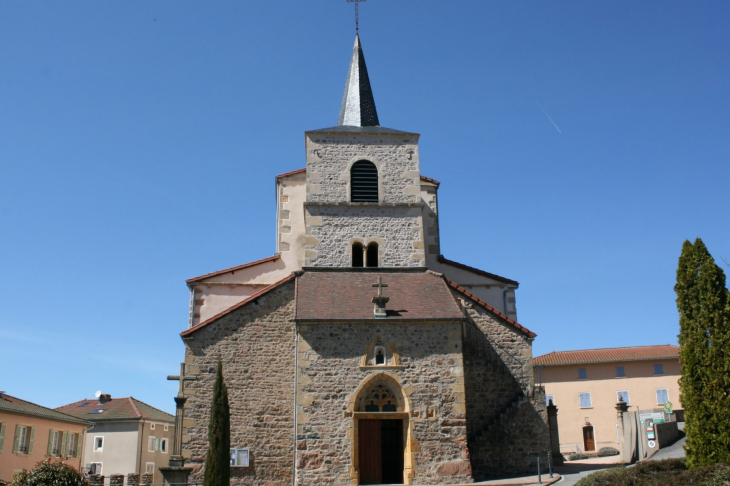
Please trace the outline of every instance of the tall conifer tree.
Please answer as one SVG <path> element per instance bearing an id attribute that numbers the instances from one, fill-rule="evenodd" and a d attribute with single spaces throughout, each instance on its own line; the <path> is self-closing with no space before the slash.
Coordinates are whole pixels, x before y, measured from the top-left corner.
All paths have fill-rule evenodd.
<path id="1" fill-rule="evenodd" d="M 694 467 L 730 461 L 730 426 L 727 421 L 730 414 L 730 330 L 730 294 L 725 285 L 725 276 L 721 268 L 717 266 L 701 240 L 697 239 L 694 244 L 685 241 L 679 261 L 675 290 L 677 294 L 677 304 L 680 317 L 680 356 L 682 363 L 682 376 L 680 380 L 681 401 L 685 411 L 687 442 L 685 447 L 688 465 Z"/>
<path id="2" fill-rule="evenodd" d="M 221 360 L 219 360 L 215 379 L 210 412 L 210 418 L 208 434 L 209 442 L 205 465 L 204 486 L 229 486 L 230 482 L 230 414 L 227 389 L 223 377 Z"/>

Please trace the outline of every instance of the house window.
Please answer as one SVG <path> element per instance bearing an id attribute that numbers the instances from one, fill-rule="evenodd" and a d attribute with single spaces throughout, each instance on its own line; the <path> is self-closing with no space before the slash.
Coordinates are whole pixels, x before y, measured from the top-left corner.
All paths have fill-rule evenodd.
<path id="1" fill-rule="evenodd" d="M 90 474 L 94 474 L 101 475 L 102 473 L 102 465 L 104 465 L 100 462 L 93 462 L 95 463 L 91 463 L 89 470 Z"/>
<path id="2" fill-rule="evenodd" d="M 158 450 L 159 450 L 159 442 L 154 436 L 150 436 L 148 439 L 148 452 L 154 452 Z"/>
<path id="3" fill-rule="evenodd" d="M 625 377 L 625 371 L 624 366 L 616 366 L 616 378 L 621 378 Z"/>
<path id="4" fill-rule="evenodd" d="M 630 403 L 629 393 L 626 389 L 622 391 L 617 391 L 617 400 L 618 402 L 621 398 L 628 406 Z"/>
<path id="5" fill-rule="evenodd" d="M 581 393 L 579 394 L 580 404 L 580 408 L 592 408 L 591 393 Z"/>
<path id="6" fill-rule="evenodd" d="M 364 265 L 364 248 L 362 243 L 357 242 L 352 245 L 352 267 L 357 268 L 362 268 Z"/>
<path id="7" fill-rule="evenodd" d="M 654 374 L 657 375 L 662 375 L 664 374 L 663 365 L 661 364 L 654 364 Z"/>
<path id="8" fill-rule="evenodd" d="M 169 426 L 168 425 L 164 425 L 164 431 L 168 431 Z"/>
<path id="9" fill-rule="evenodd" d="M 230 465 L 233 467 L 249 467 L 249 449 L 230 449 Z"/>
<path id="10" fill-rule="evenodd" d="M 550 405 L 551 401 L 554 406 L 555 404 L 554 395 L 546 395 L 546 405 Z"/>
<path id="11" fill-rule="evenodd" d="M 77 434 L 73 433 L 68 433 L 67 452 L 67 456 L 71 458 L 75 457 L 76 455 L 76 446 Z"/>
<path id="12" fill-rule="evenodd" d="M 578 378 L 579 380 L 583 380 L 587 379 L 587 372 L 586 368 L 579 368 L 578 371 Z"/>
<path id="13" fill-rule="evenodd" d="M 366 255 L 367 262 L 367 267 L 378 267 L 378 243 L 373 242 L 369 244 L 368 243 Z"/>
<path id="14" fill-rule="evenodd" d="M 370 161 L 362 160 L 355 163 L 351 168 L 351 202 L 378 202 L 378 171 L 376 166 Z"/>
<path id="15" fill-rule="evenodd" d="M 145 471 L 147 474 L 154 474 L 155 467 L 155 463 L 153 462 L 146 462 L 146 466 Z"/>
<path id="16" fill-rule="evenodd" d="M 29 427 L 21 425 L 16 425 L 16 430 L 14 442 L 13 452 L 21 454 L 32 454 L 35 429 L 34 427 Z"/>
<path id="17" fill-rule="evenodd" d="M 657 404 L 659 405 L 663 405 L 669 401 L 668 393 L 668 389 L 656 389 Z"/>
<path id="18" fill-rule="evenodd" d="M 155 430 L 155 425 L 156 424 L 152 423 L 151 422 L 150 427 L 151 430 Z"/>
<path id="19" fill-rule="evenodd" d="M 164 453 L 168 453 L 168 439 L 166 438 L 162 438 L 164 439 L 160 439 L 160 449 L 159 447 L 160 452 Z"/>
<path id="20" fill-rule="evenodd" d="M 96 451 L 102 451 L 103 449 L 104 441 L 104 437 L 102 436 L 96 436 L 94 439 L 94 445 L 93 449 Z"/>
<path id="21" fill-rule="evenodd" d="M 52 456 L 58 456 L 60 452 L 59 443 L 59 439 L 60 433 L 59 431 L 51 430 L 49 434 L 49 449 L 48 453 Z"/>

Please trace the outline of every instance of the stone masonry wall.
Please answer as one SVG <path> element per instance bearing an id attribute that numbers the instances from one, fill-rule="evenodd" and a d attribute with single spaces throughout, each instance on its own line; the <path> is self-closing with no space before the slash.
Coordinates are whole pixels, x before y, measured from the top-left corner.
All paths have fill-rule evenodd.
<path id="1" fill-rule="evenodd" d="M 536 458 L 529 454 L 539 453 L 542 461 L 546 461 L 550 443 L 544 389 L 533 385 L 531 339 L 499 318 L 455 292 L 454 296 L 461 299 L 469 318 L 464 330 L 466 334 L 464 356 L 468 434 L 471 463 L 475 481 L 514 474 L 531 473 L 536 469 Z"/>
<path id="2" fill-rule="evenodd" d="M 350 484 L 354 435 L 354 417 L 348 414 L 348 406 L 356 391 L 369 377 L 382 372 L 392 375 L 402 386 L 403 393 L 409 402 L 413 433 L 414 484 L 458 484 L 472 481 L 466 439 L 466 432 L 460 323 L 318 323 L 299 326 L 298 361 L 297 450 L 297 485 Z M 380 366 L 360 367 L 361 359 L 369 344 L 377 340 L 393 345 L 400 358 L 400 366 Z"/>
<path id="3" fill-rule="evenodd" d="M 307 202 L 346 202 L 350 200 L 350 165 L 359 160 L 368 160 L 374 163 L 378 169 L 380 188 L 380 202 L 391 203 L 412 203 L 420 201 L 420 180 L 417 135 L 407 134 L 398 135 L 388 134 L 343 134 L 309 133 L 306 140 L 307 150 Z"/>
<path id="4" fill-rule="evenodd" d="M 372 241 L 378 242 L 379 248 L 379 266 L 387 267 L 410 266 L 425 266 L 425 260 L 422 225 L 421 206 L 416 204 L 412 205 L 384 206 L 352 203 L 345 205 L 306 205 L 305 266 L 324 266 L 347 267 L 351 266 L 352 241 L 357 239 L 366 245 Z"/>
<path id="5" fill-rule="evenodd" d="M 194 468 L 190 478 L 191 483 L 202 483 L 204 462 L 208 447 L 207 438 L 210 406 L 217 362 L 222 359 L 224 379 L 228 389 L 231 417 L 231 448 L 250 448 L 250 468 L 232 468 L 231 485 L 289 486 L 292 481 L 294 414 L 294 285 L 294 281 L 287 283 L 197 331 L 186 343 L 186 374 L 197 375 L 197 381 L 186 382 L 185 394 L 189 397 L 184 414 L 183 454 L 187 459 L 186 464 Z"/>

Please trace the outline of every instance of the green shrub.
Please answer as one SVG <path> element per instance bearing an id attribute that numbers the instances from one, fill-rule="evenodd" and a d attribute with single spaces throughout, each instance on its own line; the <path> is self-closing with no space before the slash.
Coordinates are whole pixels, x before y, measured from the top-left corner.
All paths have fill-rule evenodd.
<path id="1" fill-rule="evenodd" d="M 589 456 L 579 452 L 575 452 L 568 455 L 568 460 L 571 461 L 583 459 L 587 459 Z"/>
<path id="2" fill-rule="evenodd" d="M 730 464 L 725 464 L 688 469 L 684 459 L 671 459 L 660 461 L 647 461 L 632 467 L 621 466 L 594 473 L 580 480 L 575 486 L 730 486 Z"/>
<path id="3" fill-rule="evenodd" d="M 88 482 L 84 476 L 69 465 L 62 462 L 52 462 L 49 458 L 38 463 L 33 470 L 24 470 L 15 476 L 9 486 L 88 486 Z"/>
<path id="4" fill-rule="evenodd" d="M 605 457 L 619 455 L 620 453 L 617 449 L 610 447 L 604 447 L 599 450 L 597 455 L 600 457 Z"/>

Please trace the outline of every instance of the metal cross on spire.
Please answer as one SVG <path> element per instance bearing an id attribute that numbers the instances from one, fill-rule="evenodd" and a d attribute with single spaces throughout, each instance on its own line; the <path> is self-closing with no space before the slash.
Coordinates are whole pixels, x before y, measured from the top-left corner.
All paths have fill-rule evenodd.
<path id="1" fill-rule="evenodd" d="M 359 34 L 359 3 L 367 0 L 347 0 L 348 3 L 355 3 L 355 18 L 356 30 L 356 34 Z"/>

